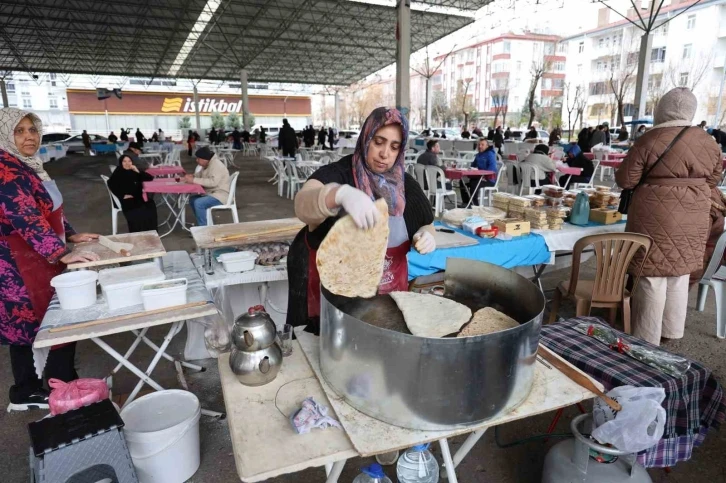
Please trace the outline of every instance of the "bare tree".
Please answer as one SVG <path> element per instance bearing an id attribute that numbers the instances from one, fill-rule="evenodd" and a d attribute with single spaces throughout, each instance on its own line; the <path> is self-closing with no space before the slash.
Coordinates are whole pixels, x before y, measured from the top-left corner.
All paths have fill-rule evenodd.
<path id="1" fill-rule="evenodd" d="M 714 54 L 712 50 L 708 52 L 703 52 L 697 55 L 690 54 L 689 58 L 683 59 L 676 63 L 670 63 L 667 69 L 669 80 L 672 87 L 687 87 L 693 91 L 707 76 L 713 67 Z"/>
<path id="2" fill-rule="evenodd" d="M 568 131 L 569 129 L 568 142 L 571 141 L 573 126 L 576 125 L 580 112 L 577 111 L 582 99 L 583 89 L 582 85 L 576 85 L 573 90 L 571 81 L 564 84 L 565 96 L 565 107 L 567 111 Z M 572 122 L 572 115 L 574 111 L 576 114 L 574 124 Z"/>
<path id="3" fill-rule="evenodd" d="M 545 72 L 551 71 L 553 62 L 547 58 L 555 53 L 557 44 L 555 42 L 551 54 L 547 54 L 547 50 L 543 45 L 539 50 L 536 43 L 535 46 L 535 52 L 531 66 L 530 65 L 531 82 L 529 91 L 528 102 L 529 115 L 528 128 L 532 127 L 536 115 L 535 102 L 537 87 Z"/>
<path id="4" fill-rule="evenodd" d="M 579 118 L 580 124 L 580 129 L 584 123 L 584 113 L 587 107 L 587 99 L 583 94 L 576 103 L 575 112 L 576 110 L 576 115 L 574 123 L 576 126 Z"/>
<path id="5" fill-rule="evenodd" d="M 474 108 L 472 98 L 469 91 L 473 81 L 472 77 L 467 79 L 462 79 L 458 81 L 457 90 L 454 104 L 458 110 L 457 114 L 463 116 L 463 125 L 468 127 L 469 117 L 473 114 Z"/>
<path id="6" fill-rule="evenodd" d="M 428 91 L 432 88 L 431 83 L 433 78 L 446 60 L 453 52 L 456 47 L 455 43 L 449 52 L 440 57 L 438 62 L 430 58 L 428 47 L 428 45 L 425 50 L 425 59 L 410 68 L 423 77 L 424 77 L 426 86 L 424 90 L 424 99 L 425 111 L 430 110 L 433 117 L 433 105 L 428 105 L 429 103 L 433 104 L 433 92 L 431 101 L 428 97 Z M 422 127 L 426 122 L 426 113 L 422 118 Z"/>
<path id="7" fill-rule="evenodd" d="M 493 123 L 494 127 L 498 126 L 497 121 L 500 114 L 502 115 L 502 125 L 506 124 L 506 116 L 508 109 L 509 96 L 510 92 L 509 83 L 509 78 L 502 79 L 497 79 L 504 81 L 496 87 L 492 92 L 492 108 L 494 112 L 494 119 Z"/>

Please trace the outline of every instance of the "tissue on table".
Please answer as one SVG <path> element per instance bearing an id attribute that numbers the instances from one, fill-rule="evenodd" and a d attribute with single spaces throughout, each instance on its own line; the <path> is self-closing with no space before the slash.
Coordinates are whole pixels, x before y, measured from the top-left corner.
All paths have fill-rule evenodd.
<path id="1" fill-rule="evenodd" d="M 314 428 L 341 427 L 340 423 L 327 415 L 328 411 L 327 407 L 317 403 L 311 396 L 303 401 L 302 407 L 290 416 L 290 420 L 293 427 L 298 434 L 304 434 L 309 432 Z"/>
<path id="2" fill-rule="evenodd" d="M 488 222 L 479 216 L 470 216 L 465 219 L 462 223 L 462 229 L 468 233 L 477 234 L 477 228 L 489 229 L 490 225 Z"/>

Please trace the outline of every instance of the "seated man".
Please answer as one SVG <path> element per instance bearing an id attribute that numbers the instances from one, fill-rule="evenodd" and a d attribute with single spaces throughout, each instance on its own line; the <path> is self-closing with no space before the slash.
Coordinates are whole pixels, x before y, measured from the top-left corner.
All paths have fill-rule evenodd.
<path id="1" fill-rule="evenodd" d="M 184 182 L 198 184 L 204 187 L 206 195 L 202 196 L 191 196 L 190 203 L 197 219 L 197 226 L 207 226 L 207 209 L 211 207 L 220 205 L 226 203 L 229 192 L 229 173 L 227 168 L 208 147 L 203 147 L 196 151 L 196 162 L 202 169 L 192 174 L 185 175 Z"/>
<path id="2" fill-rule="evenodd" d="M 426 151 L 420 155 L 417 159 L 417 163 L 430 166 L 442 166 L 442 162 L 438 156 L 440 152 L 440 146 L 437 140 L 433 139 L 426 142 Z"/>
<path id="3" fill-rule="evenodd" d="M 494 146 L 489 144 L 488 140 L 483 138 L 478 140 L 477 151 L 478 151 L 474 160 L 470 166 L 475 169 L 489 171 L 497 173 L 497 160 Z M 494 186 L 496 179 L 496 174 L 486 179 L 481 179 L 481 176 L 469 176 L 469 193 L 463 189 L 461 191 L 462 201 L 466 206 L 469 202 L 469 194 L 470 192 L 472 199 L 472 205 L 478 204 L 478 189 L 486 187 Z"/>
<path id="4" fill-rule="evenodd" d="M 547 178 L 546 174 L 552 172 L 556 172 L 556 162 L 549 157 L 549 147 L 545 144 L 538 144 L 534 149 L 534 151 L 525 158 L 520 164 L 520 168 L 527 166 L 536 166 L 539 170 L 541 176 L 544 176 L 539 179 L 539 186 L 547 184 Z M 537 186 L 535 180 L 531 178 L 531 187 Z"/>

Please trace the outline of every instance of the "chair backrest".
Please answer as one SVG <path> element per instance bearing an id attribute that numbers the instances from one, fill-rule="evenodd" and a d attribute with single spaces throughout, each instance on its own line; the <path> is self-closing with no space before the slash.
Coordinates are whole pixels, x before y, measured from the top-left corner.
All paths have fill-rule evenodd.
<path id="1" fill-rule="evenodd" d="M 722 259 L 724 252 L 726 249 L 726 231 L 721 234 L 717 242 L 712 256 L 700 280 L 701 283 L 705 283 L 709 281 L 718 270 L 722 264 Z"/>
<path id="2" fill-rule="evenodd" d="M 101 175 L 101 177 L 109 194 L 112 205 L 112 209 L 116 209 L 120 210 L 121 208 L 121 204 L 120 200 L 116 197 L 110 189 L 108 185 L 108 183 L 109 177 L 105 176 L 106 175 Z"/>
<path id="3" fill-rule="evenodd" d="M 428 194 L 428 190 L 426 187 L 425 179 L 426 177 L 426 165 L 416 163 L 414 166 L 414 177 L 426 195 Z"/>
<path id="4" fill-rule="evenodd" d="M 633 258 L 640 248 L 644 250 L 643 258 L 633 275 L 633 285 L 631 293 L 635 291 L 644 263 L 647 258 L 653 241 L 649 236 L 633 233 L 608 233 L 583 237 L 574 244 L 569 291 L 570 295 L 575 293 L 578 279 L 582 251 L 589 246 L 593 247 L 596 260 L 596 274 L 593 286 L 592 302 L 617 302 L 622 300 L 625 287 L 627 272 Z"/>
<path id="5" fill-rule="evenodd" d="M 237 180 L 240 172 L 236 172 L 230 176 L 229 194 L 227 200 L 226 205 L 236 205 L 236 200 L 235 196 L 236 194 Z"/>
<path id="6" fill-rule="evenodd" d="M 498 171 L 497 176 L 495 183 L 492 188 L 498 190 L 499 188 L 500 181 L 507 169 L 508 168 L 504 165 L 500 167 Z"/>
<path id="7" fill-rule="evenodd" d="M 319 160 L 320 163 L 323 164 L 328 164 L 332 161 L 331 160 L 329 156 L 321 156 Z"/>
<path id="8" fill-rule="evenodd" d="M 445 175 L 444 171 L 436 166 L 425 166 L 425 173 L 427 182 L 429 189 L 429 193 L 434 193 L 440 189 L 445 191 Z"/>
<path id="9" fill-rule="evenodd" d="M 517 186 L 522 183 L 521 178 L 520 167 L 519 163 L 512 161 L 504 161 L 504 167 L 507 173 L 508 185 L 508 189 Z M 515 178 L 517 179 L 517 183 L 514 183 Z"/>

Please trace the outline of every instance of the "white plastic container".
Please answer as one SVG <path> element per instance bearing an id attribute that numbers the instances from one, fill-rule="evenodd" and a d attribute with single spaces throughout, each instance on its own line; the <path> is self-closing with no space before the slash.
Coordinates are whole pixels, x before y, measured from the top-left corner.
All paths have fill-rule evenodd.
<path id="1" fill-rule="evenodd" d="M 98 279 L 110 310 L 114 310 L 130 306 L 142 304 L 141 291 L 141 287 L 146 283 L 161 281 L 165 280 L 165 276 L 155 263 L 151 262 L 103 270 L 99 272 Z"/>
<path id="2" fill-rule="evenodd" d="M 187 304 L 187 278 L 179 278 L 144 284 L 141 289 L 141 297 L 146 311 L 175 306 Z"/>
<path id="3" fill-rule="evenodd" d="M 62 310 L 68 310 L 78 309 L 94 305 L 96 301 L 96 283 L 99 275 L 94 271 L 88 270 L 80 270 L 82 271 L 67 272 L 54 277 L 50 280 L 50 285 L 55 288 Z"/>
<path id="4" fill-rule="evenodd" d="M 122 410 L 120 414 L 125 424 L 123 432 L 140 483 L 178 483 L 186 481 L 194 475 L 200 465 L 199 423 L 201 408 L 198 398 L 190 392 L 181 390 L 164 390 L 149 394 L 134 401 Z"/>
<path id="5" fill-rule="evenodd" d="M 239 252 L 225 253 L 219 256 L 218 260 L 223 263 L 224 270 L 229 273 L 249 271 L 254 269 L 255 263 L 258 257 L 257 253 L 250 251 L 237 251 Z"/>

